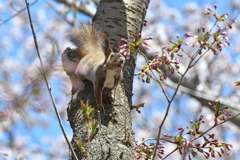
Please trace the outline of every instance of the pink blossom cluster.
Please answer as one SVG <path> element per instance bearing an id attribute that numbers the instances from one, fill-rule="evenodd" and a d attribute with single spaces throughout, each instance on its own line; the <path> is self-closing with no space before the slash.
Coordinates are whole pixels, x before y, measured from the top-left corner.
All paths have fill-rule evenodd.
<path id="1" fill-rule="evenodd" d="M 210 47 L 212 46 L 207 45 L 207 47 L 211 49 L 216 56 L 217 54 L 217 52 L 222 51 L 223 46 L 224 47 L 231 46 L 231 44 L 228 40 L 227 34 L 226 30 L 228 29 L 232 29 L 232 23 L 234 23 L 237 21 L 234 19 L 230 18 L 229 22 L 228 20 L 228 14 L 226 14 L 226 13 L 220 16 L 216 13 L 217 7 L 216 3 L 214 6 L 215 10 L 213 13 L 213 10 L 211 8 L 207 7 L 208 12 L 204 12 L 205 16 L 206 15 L 212 14 L 215 18 L 217 22 L 217 27 L 219 28 L 216 33 L 213 34 L 214 39 L 216 42 L 216 43 L 215 47 Z M 207 33 L 209 32 L 206 33 L 210 35 L 208 36 L 211 36 L 211 33 Z M 219 37 L 220 34 L 223 37 Z M 205 47 L 204 45 L 204 49 L 206 49 L 206 45 Z M 200 38 L 198 37 L 197 37 L 198 39 Z M 223 28 L 222 26 L 223 24 Z"/>
<path id="2" fill-rule="evenodd" d="M 148 46 L 149 44 L 145 41 L 150 40 L 154 39 L 153 38 L 153 36 L 150 36 L 143 39 L 139 39 L 141 38 L 141 33 L 139 33 L 138 36 L 136 36 L 135 40 L 134 38 L 132 42 L 127 41 L 127 40 L 123 38 L 120 40 L 127 43 L 120 46 L 120 53 L 124 53 L 123 54 L 126 58 L 127 60 L 130 59 L 131 50 L 132 51 L 138 50 L 140 46 L 141 46 L 147 49 L 148 50 L 150 50 L 150 47 Z"/>
<path id="3" fill-rule="evenodd" d="M 211 8 L 207 7 L 208 12 L 204 12 L 205 16 L 206 15 L 212 14 L 215 18 L 216 20 L 216 24 L 218 28 L 218 29 L 215 33 L 211 33 L 212 29 L 211 30 L 206 32 L 206 27 L 204 26 L 200 29 L 202 30 L 198 30 L 198 34 L 194 36 L 190 35 L 187 31 L 186 34 L 184 36 L 186 37 L 184 38 L 192 37 L 196 39 L 197 40 L 193 43 L 191 44 L 187 43 L 189 42 L 183 41 L 186 46 L 190 46 L 189 45 L 192 47 L 199 45 L 204 49 L 210 49 L 216 56 L 219 51 L 222 51 L 223 46 L 224 47 L 231 46 L 231 44 L 228 40 L 227 33 L 226 29 L 232 29 L 232 23 L 234 23 L 237 21 L 231 18 L 228 22 L 228 14 L 224 14 L 220 16 L 216 13 L 217 6 L 215 3 L 214 7 L 215 9 L 214 13 L 213 10 Z M 211 42 L 208 41 L 211 36 L 213 36 L 215 44 L 214 46 L 209 43 Z M 178 43 L 180 44 L 182 43 L 182 39 L 180 39 Z M 179 38 L 179 34 L 175 37 Z M 199 52 L 200 55 L 203 52 Z M 222 26 L 223 24 L 223 28 Z"/>
<path id="4" fill-rule="evenodd" d="M 144 144 L 139 144 L 138 146 L 133 148 L 133 151 L 134 149 L 137 153 L 137 159 L 144 158 L 142 159 L 147 160 L 152 159 L 152 154 L 153 156 L 154 151 L 156 148 L 156 144 L 152 143 L 149 144 L 151 145 L 147 145 L 143 143 Z M 159 144 L 157 148 L 157 154 L 160 159 L 162 159 L 162 155 L 163 155 L 165 151 L 164 148 L 166 147 L 164 147 L 162 142 L 159 142 Z"/>
<path id="5" fill-rule="evenodd" d="M 230 113 L 226 113 L 228 112 L 224 111 L 228 109 L 228 107 L 223 107 L 221 110 L 220 104 L 221 103 L 217 100 L 216 99 L 213 106 L 209 101 L 208 105 L 213 108 L 214 108 L 215 112 L 215 125 L 218 126 L 219 124 L 220 123 L 228 120 L 228 119 L 232 118 L 232 114 Z"/>
<path id="6" fill-rule="evenodd" d="M 154 59 L 148 61 L 148 65 L 144 66 L 141 71 L 136 75 L 138 75 L 138 79 L 142 79 L 143 82 L 150 83 L 150 78 L 152 78 L 152 75 L 150 75 L 149 70 L 154 70 L 159 73 L 159 76 L 161 81 L 166 80 L 167 76 L 168 78 L 167 71 L 165 70 L 162 72 L 159 68 L 160 66 L 165 65 L 168 67 L 168 71 L 173 74 L 174 74 L 175 70 L 180 68 L 179 65 L 180 61 L 182 61 L 178 58 L 183 56 L 180 54 L 173 54 L 174 50 L 176 50 L 176 48 L 165 46 L 163 46 L 162 49 L 162 54 L 156 55 Z M 159 53 L 157 52 L 155 52 L 155 54 Z M 146 79 L 145 76 L 145 74 L 146 75 Z M 144 79 L 145 78 L 145 81 Z"/>
<path id="7" fill-rule="evenodd" d="M 184 152 L 188 153 L 189 159 L 191 159 L 191 157 L 195 157 L 198 155 L 197 151 L 202 154 L 203 154 L 204 157 L 208 159 L 211 155 L 211 157 L 215 157 L 215 153 L 217 153 L 221 158 L 223 153 L 227 153 L 225 154 L 229 155 L 229 150 L 231 150 L 232 145 L 225 142 L 219 142 L 218 139 L 215 139 L 215 134 L 208 134 L 204 132 L 200 131 L 200 127 L 201 123 L 205 123 L 205 120 L 203 120 L 204 117 L 205 116 L 201 115 L 196 123 L 194 123 L 193 128 L 186 126 L 186 128 L 182 127 L 177 127 L 177 130 L 181 131 L 175 136 L 174 136 L 170 134 L 164 133 L 164 136 L 170 138 L 174 138 L 175 143 L 178 145 L 178 149 L 181 155 Z M 223 120 L 223 118 L 222 117 L 229 118 L 232 116 L 224 111 L 224 110 L 220 111 L 220 102 L 216 99 L 214 107 L 209 101 L 209 105 L 215 109 L 215 118 L 216 116 L 218 120 L 220 115 L 222 115 L 221 120 Z M 191 135 L 193 138 L 190 140 L 184 138 L 184 133 L 183 135 L 185 128 L 189 131 L 185 134 Z M 198 143 L 194 144 L 193 141 L 199 138 L 202 137 L 204 141 L 202 145 Z M 226 109 L 229 107 L 225 107 L 222 109 Z M 190 123 L 193 123 L 192 119 L 191 121 L 190 119 Z M 220 124 L 218 124 L 213 125 L 216 126 Z"/>

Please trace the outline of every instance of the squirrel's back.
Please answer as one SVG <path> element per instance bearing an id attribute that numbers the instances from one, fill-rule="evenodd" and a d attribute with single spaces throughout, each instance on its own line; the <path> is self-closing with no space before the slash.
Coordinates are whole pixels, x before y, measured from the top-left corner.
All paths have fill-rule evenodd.
<path id="1" fill-rule="evenodd" d="M 102 52 L 105 38 L 105 34 L 101 32 L 101 31 L 98 26 L 90 23 L 84 22 L 82 22 L 80 28 L 74 28 L 69 32 L 68 33 L 67 38 L 73 43 L 78 46 L 79 51 L 82 57 L 90 52 L 93 53 Z"/>

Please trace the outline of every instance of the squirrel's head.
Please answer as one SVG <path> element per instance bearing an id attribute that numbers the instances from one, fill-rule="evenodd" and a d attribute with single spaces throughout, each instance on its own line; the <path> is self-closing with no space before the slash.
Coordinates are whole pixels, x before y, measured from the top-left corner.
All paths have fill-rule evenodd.
<path id="1" fill-rule="evenodd" d="M 105 54 L 106 60 L 107 69 L 113 70 L 122 68 L 124 64 L 125 60 L 125 57 L 121 54 L 117 52 L 113 52 L 112 48 L 111 47 L 110 43 L 105 33 L 102 33 L 103 41 L 103 49 Z"/>
<path id="2" fill-rule="evenodd" d="M 109 56 L 106 61 L 107 68 L 111 70 L 119 69 L 123 67 L 125 61 L 125 57 L 121 54 L 117 52 L 111 52 Z"/>

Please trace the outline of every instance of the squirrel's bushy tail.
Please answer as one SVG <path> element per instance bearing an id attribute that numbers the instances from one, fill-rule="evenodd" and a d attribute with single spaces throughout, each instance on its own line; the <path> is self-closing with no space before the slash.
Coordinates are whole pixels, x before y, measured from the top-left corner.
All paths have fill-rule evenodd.
<path id="1" fill-rule="evenodd" d="M 78 46 L 79 49 L 83 51 L 83 49 L 89 51 L 87 52 L 102 48 L 104 42 L 104 38 L 103 34 L 97 25 L 92 24 L 87 22 L 82 22 L 80 28 L 74 28 L 70 31 L 68 33 L 67 38 L 73 43 Z"/>

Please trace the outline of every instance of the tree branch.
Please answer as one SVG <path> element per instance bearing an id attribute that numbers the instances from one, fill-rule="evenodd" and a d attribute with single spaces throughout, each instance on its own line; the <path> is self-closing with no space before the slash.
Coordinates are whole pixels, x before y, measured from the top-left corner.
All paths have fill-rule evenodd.
<path id="1" fill-rule="evenodd" d="M 10 17 L 2 22 L 0 25 L 1 26 L 5 23 L 12 19 L 13 18 L 17 16 L 21 13 L 27 9 L 27 7 L 26 7 L 22 9 L 15 14 Z M 35 4 L 38 0 L 36 0 L 29 5 L 30 6 L 31 6 Z"/>
<path id="2" fill-rule="evenodd" d="M 74 151 L 72 146 L 67 137 L 64 127 L 63 127 L 61 119 L 57 108 L 56 103 L 53 97 L 50 86 L 47 79 L 46 74 L 43 63 L 41 57 L 40 53 L 39 52 L 38 45 L 34 29 L 32 22 L 31 15 L 29 7 L 29 4 L 27 0 L 25 0 L 25 2 L 26 4 L 29 17 L 30 24 L 32 31 L 33 36 L 35 45 L 37 51 L 38 57 L 39 58 L 42 70 L 42 76 L 43 76 L 47 87 L 53 104 L 58 120 L 64 136 L 69 146 L 69 147 L 73 154 L 75 159 L 78 160 L 78 159 Z"/>
<path id="3" fill-rule="evenodd" d="M 90 10 L 87 6 L 87 5 L 82 2 L 78 1 L 80 3 L 79 5 L 75 5 L 72 1 L 64 0 L 55 0 L 58 1 L 60 3 L 62 3 L 68 6 L 73 6 L 74 4 L 75 9 L 78 11 L 83 13 L 88 16 L 92 18 L 95 14 L 96 11 Z"/>
<path id="4" fill-rule="evenodd" d="M 184 93 L 189 95 L 197 100 L 203 105 L 213 110 L 208 104 L 208 102 L 213 102 L 217 99 L 220 101 L 223 106 L 229 106 L 229 112 L 233 114 L 234 117 L 235 115 L 235 114 L 240 112 L 240 104 L 236 102 L 231 101 L 230 99 L 225 97 L 219 96 L 216 94 L 209 93 L 205 91 L 205 92 L 198 91 L 181 85 L 179 88 L 180 91 L 184 92 Z M 165 80 L 167 81 L 164 81 L 164 84 L 170 87 L 175 88 L 177 87 L 177 84 L 174 82 L 169 80 Z M 233 123 L 239 127 L 240 127 L 240 122 L 239 124 L 240 118 L 240 117 L 236 117 L 236 118 L 231 120 Z"/>
<path id="5" fill-rule="evenodd" d="M 58 14 L 72 27 L 73 27 L 73 23 L 69 21 L 66 17 L 66 15 L 64 15 L 56 9 L 52 3 L 48 0 L 46 0 L 47 4 Z"/>

